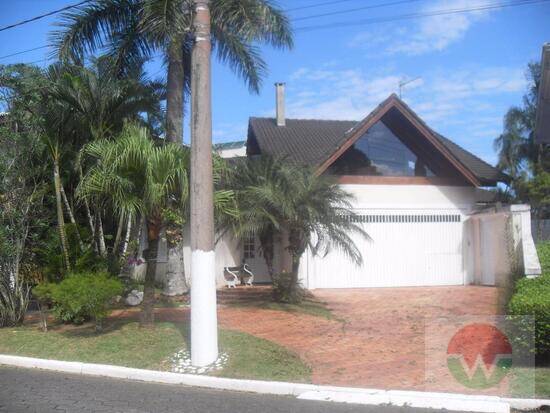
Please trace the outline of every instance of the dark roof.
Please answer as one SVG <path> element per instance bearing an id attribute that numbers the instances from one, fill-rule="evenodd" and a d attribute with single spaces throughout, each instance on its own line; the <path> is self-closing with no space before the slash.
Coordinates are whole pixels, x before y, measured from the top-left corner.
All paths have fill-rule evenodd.
<path id="1" fill-rule="evenodd" d="M 352 133 L 360 128 L 382 105 L 381 105 L 362 121 L 316 120 L 312 119 L 286 119 L 286 126 L 278 127 L 274 118 L 263 118 L 251 117 L 249 121 L 249 133 L 248 148 L 249 154 L 262 153 L 285 158 L 292 162 L 314 167 L 323 163 L 346 142 Z M 445 147 L 452 157 L 472 173 L 478 180 L 481 185 L 494 185 L 500 181 L 504 182 L 508 181 L 508 177 L 492 166 L 448 139 L 429 128 L 422 122 L 433 136 Z M 385 101 L 385 103 L 398 98 L 392 96 Z M 410 110 L 405 104 L 405 109 Z"/>
<path id="2" fill-rule="evenodd" d="M 277 126 L 275 118 L 260 118 L 252 117 L 249 121 L 249 133 L 256 138 L 261 153 L 279 157 L 284 157 L 289 161 L 310 166 L 318 165 L 337 149 L 346 139 L 346 133 L 356 125 L 357 121 L 318 120 L 306 119 L 286 119 L 286 126 L 282 127 Z"/>
<path id="3" fill-rule="evenodd" d="M 540 82 L 537 109 L 535 137 L 538 142 L 543 143 L 550 143 L 550 43 L 543 45 L 543 50 L 541 64 L 541 78 Z"/>

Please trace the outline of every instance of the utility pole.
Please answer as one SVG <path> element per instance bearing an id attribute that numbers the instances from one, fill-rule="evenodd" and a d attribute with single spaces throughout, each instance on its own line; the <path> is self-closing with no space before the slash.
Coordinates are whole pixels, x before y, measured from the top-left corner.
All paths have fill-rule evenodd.
<path id="1" fill-rule="evenodd" d="M 194 18 L 193 25 L 195 38 L 192 53 L 192 70 L 191 153 L 191 186 L 190 199 L 191 209 L 190 226 L 191 248 L 191 361 L 194 366 L 203 366 L 213 363 L 218 357 L 218 341 L 215 272 L 214 233 L 212 153 L 211 79 L 211 52 L 209 0 L 193 0 Z"/>

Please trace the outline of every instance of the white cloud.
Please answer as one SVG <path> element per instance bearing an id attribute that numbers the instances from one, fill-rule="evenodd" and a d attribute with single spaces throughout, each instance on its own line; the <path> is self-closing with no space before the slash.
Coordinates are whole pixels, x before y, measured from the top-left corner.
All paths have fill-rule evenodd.
<path id="1" fill-rule="evenodd" d="M 287 113 L 289 117 L 345 119 L 359 119 L 363 117 L 378 104 L 392 93 L 397 92 L 399 81 L 408 77 L 400 73 L 396 72 L 371 76 L 360 69 L 322 70 L 301 68 L 288 84 Z M 520 92 L 526 87 L 522 69 L 496 68 L 458 70 L 451 73 L 432 73 L 404 87 L 404 98 L 414 105 L 415 110 L 422 114 L 429 121 L 438 121 L 459 110 L 490 111 L 492 106 L 488 99 L 498 94 Z"/>
<path id="2" fill-rule="evenodd" d="M 416 20 L 409 28 L 400 27 L 389 31 L 375 31 L 359 33 L 348 42 L 348 46 L 353 47 L 371 48 L 375 46 L 379 49 L 381 44 L 386 45 L 385 50 L 387 54 L 394 54 L 419 55 L 443 50 L 462 39 L 473 25 L 489 16 L 493 10 L 481 10 L 459 13 L 434 15 Z M 486 0 L 439 0 L 412 12 L 425 13 L 436 13 L 443 10 L 461 10 L 474 8 L 489 4 L 494 5 L 499 2 L 492 1 L 490 3 Z"/>

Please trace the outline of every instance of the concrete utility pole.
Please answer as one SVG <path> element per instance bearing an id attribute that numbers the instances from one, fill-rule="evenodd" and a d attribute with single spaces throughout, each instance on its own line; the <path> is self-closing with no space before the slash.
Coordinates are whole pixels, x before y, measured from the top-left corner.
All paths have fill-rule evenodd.
<path id="1" fill-rule="evenodd" d="M 216 296 L 214 238 L 213 191 L 212 148 L 211 91 L 211 52 L 209 0 L 194 0 L 195 15 L 193 24 L 195 37 L 192 53 L 192 101 L 191 124 L 191 215 L 190 219 L 191 253 L 191 353 L 192 365 L 203 366 L 213 363 L 218 357 L 218 342 Z"/>

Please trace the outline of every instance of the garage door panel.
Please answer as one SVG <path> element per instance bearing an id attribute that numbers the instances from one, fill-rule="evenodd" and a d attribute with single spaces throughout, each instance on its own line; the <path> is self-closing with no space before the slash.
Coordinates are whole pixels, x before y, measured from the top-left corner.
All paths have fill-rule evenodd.
<path id="1" fill-rule="evenodd" d="M 357 236 L 355 241 L 363 256 L 363 266 L 354 265 L 342 252 L 333 251 L 325 257 L 307 256 L 307 277 L 306 284 L 311 288 L 344 288 L 445 285 L 459 285 L 463 283 L 464 270 L 463 266 L 462 217 L 458 210 L 434 211 L 424 210 L 420 212 L 416 211 L 385 211 L 384 213 L 370 214 L 363 213 L 359 215 L 360 223 L 371 238 L 370 242 Z"/>

